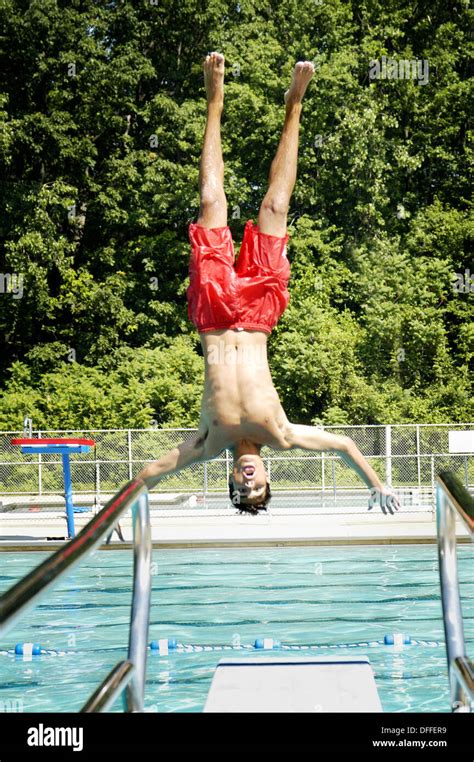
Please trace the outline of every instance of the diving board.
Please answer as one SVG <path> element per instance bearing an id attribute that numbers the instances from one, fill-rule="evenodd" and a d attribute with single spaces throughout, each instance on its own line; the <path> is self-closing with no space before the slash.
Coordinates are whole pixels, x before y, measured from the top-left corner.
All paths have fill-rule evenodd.
<path id="1" fill-rule="evenodd" d="M 338 656 L 280 657 L 264 658 L 222 659 L 216 669 L 203 712 L 383 712 L 368 656 Z"/>

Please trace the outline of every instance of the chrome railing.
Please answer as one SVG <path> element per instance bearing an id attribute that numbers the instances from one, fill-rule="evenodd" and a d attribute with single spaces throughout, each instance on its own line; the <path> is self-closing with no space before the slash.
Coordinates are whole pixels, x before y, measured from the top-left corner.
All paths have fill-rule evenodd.
<path id="1" fill-rule="evenodd" d="M 0 597 L 0 638 L 44 597 L 46 593 L 67 573 L 101 544 L 127 509 L 132 508 L 133 529 L 134 566 L 133 589 L 128 651 L 128 661 L 120 661 L 84 706 L 82 711 L 105 711 L 120 693 L 124 694 L 124 711 L 135 712 L 143 711 L 148 631 L 151 593 L 151 533 L 149 513 L 148 490 L 142 479 L 137 478 L 127 483 L 81 531 L 77 536 L 62 546 Z"/>
<path id="2" fill-rule="evenodd" d="M 472 538 L 474 531 L 474 499 L 450 471 L 442 471 L 437 478 L 437 522 L 440 583 L 451 699 L 452 712 L 470 712 L 474 698 L 474 688 L 473 665 L 466 655 L 463 622 L 459 587 L 456 548 L 456 514 L 461 518 Z"/>

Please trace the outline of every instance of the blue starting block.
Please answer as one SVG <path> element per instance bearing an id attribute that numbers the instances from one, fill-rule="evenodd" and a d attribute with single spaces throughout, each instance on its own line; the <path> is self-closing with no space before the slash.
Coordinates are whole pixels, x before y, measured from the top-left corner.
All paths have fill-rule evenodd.
<path id="1" fill-rule="evenodd" d="M 73 497 L 70 464 L 69 458 L 71 454 L 86 453 L 95 445 L 95 441 L 86 439 L 49 439 L 17 438 L 11 440 L 11 444 L 21 446 L 21 452 L 24 454 L 58 454 L 62 455 L 64 490 L 66 509 L 68 534 L 68 538 L 75 537 Z"/>

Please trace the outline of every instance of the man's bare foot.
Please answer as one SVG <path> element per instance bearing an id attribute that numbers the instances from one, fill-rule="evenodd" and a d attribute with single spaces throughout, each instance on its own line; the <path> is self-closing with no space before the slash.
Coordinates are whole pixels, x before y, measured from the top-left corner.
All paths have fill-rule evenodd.
<path id="1" fill-rule="evenodd" d="M 204 78 L 208 104 L 215 104 L 222 107 L 224 96 L 224 80 L 225 60 L 223 55 L 217 52 L 213 52 L 206 56 L 203 66 L 204 72 Z"/>
<path id="2" fill-rule="evenodd" d="M 307 87 L 314 73 L 315 69 L 314 64 L 309 61 L 300 61 L 296 63 L 293 73 L 293 78 L 290 87 L 286 92 L 284 96 L 285 104 L 289 106 L 301 103 Z"/>

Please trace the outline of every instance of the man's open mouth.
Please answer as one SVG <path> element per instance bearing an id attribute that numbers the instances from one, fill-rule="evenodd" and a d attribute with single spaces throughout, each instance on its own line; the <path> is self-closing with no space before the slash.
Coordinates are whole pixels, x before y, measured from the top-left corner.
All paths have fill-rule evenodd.
<path id="1" fill-rule="evenodd" d="M 242 470 L 245 476 L 250 478 L 254 475 L 255 471 L 255 467 L 252 465 L 246 465 Z"/>

